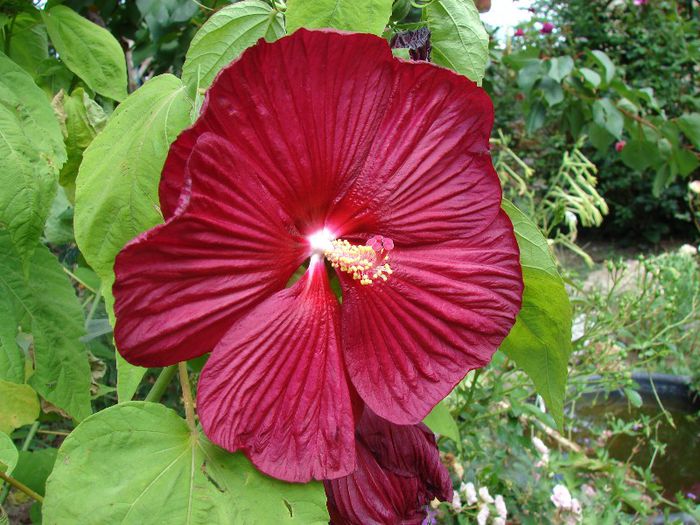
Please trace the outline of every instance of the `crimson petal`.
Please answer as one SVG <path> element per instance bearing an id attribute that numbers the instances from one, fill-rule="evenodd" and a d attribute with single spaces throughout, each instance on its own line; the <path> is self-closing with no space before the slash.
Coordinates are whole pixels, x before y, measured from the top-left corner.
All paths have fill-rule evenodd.
<path id="1" fill-rule="evenodd" d="M 510 221 L 502 210 L 486 231 L 470 238 L 414 247 L 397 246 L 391 253 L 390 263 L 394 271 L 385 283 L 379 280 L 368 286 L 362 286 L 345 274 L 340 275 L 343 291 L 341 317 L 343 348 L 349 375 L 360 396 L 375 413 L 397 424 L 419 423 L 439 401 L 471 370 L 485 365 L 509 331 L 520 308 L 523 285 L 517 246 Z"/>
<path id="2" fill-rule="evenodd" d="M 369 35 L 300 29 L 290 36 L 271 43 L 261 41 L 220 72 L 207 94 L 200 117 L 192 128 L 183 133 L 172 146 L 161 179 L 160 198 L 165 214 L 174 208 L 183 179 L 182 163 L 196 137 L 205 132 L 213 132 L 230 141 L 257 172 L 263 186 L 282 203 L 301 228 L 317 228 L 329 213 L 336 198 L 361 169 L 376 131 L 389 104 L 392 90 L 394 61 L 387 43 L 383 39 Z"/>
<path id="3" fill-rule="evenodd" d="M 121 251 L 116 260 L 114 293 L 116 318 L 115 339 L 120 352 L 131 363 L 143 366 L 165 366 L 210 352 L 236 319 L 261 301 L 282 288 L 306 255 L 290 221 L 255 180 L 238 167 L 238 163 L 223 140 L 211 134 L 200 136 L 188 163 L 188 175 L 192 178 L 180 199 L 180 206 L 170 220 L 136 238 Z"/>
<path id="4" fill-rule="evenodd" d="M 399 524 L 420 524 L 426 515 L 425 506 L 436 497 L 444 501 L 452 497 L 452 484 L 447 470 L 441 462 L 433 433 L 424 424 L 405 426 L 395 425 L 373 414 L 369 409 L 365 409 L 356 429 L 357 469 L 347 477 L 324 482 L 332 525 Z"/>
<path id="5" fill-rule="evenodd" d="M 366 165 L 345 200 L 349 207 L 368 191 L 373 199 L 366 210 L 355 207 L 355 213 L 348 221 L 354 231 L 360 229 L 370 233 L 380 233 L 398 242 L 411 243 L 430 243 L 478 233 L 490 224 L 498 213 L 502 192 L 498 177 L 492 166 L 489 150 L 489 139 L 493 121 L 493 106 L 487 94 L 466 78 L 428 63 L 410 63 L 396 61 L 396 84 L 391 106 L 375 137 Z"/>
<path id="6" fill-rule="evenodd" d="M 339 304 L 331 291 L 322 261 L 312 261 L 311 269 L 292 287 L 279 292 L 261 304 L 232 328 L 213 352 L 202 373 L 198 388 L 198 411 L 205 432 L 212 441 L 230 451 L 242 450 L 262 472 L 280 479 L 296 482 L 341 477 L 352 471 L 355 465 L 352 408 L 338 341 Z"/>

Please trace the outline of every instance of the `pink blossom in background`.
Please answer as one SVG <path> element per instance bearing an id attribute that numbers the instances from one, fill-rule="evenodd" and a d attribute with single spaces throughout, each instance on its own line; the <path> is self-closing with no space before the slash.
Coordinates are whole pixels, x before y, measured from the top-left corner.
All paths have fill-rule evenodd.
<path id="1" fill-rule="evenodd" d="M 551 34 L 553 31 L 555 27 L 551 22 L 544 22 L 540 31 L 540 33 L 545 34 Z"/>
<path id="2" fill-rule="evenodd" d="M 621 152 L 625 147 L 626 145 L 626 141 L 622 140 L 621 140 L 615 143 L 615 149 L 617 152 Z"/>

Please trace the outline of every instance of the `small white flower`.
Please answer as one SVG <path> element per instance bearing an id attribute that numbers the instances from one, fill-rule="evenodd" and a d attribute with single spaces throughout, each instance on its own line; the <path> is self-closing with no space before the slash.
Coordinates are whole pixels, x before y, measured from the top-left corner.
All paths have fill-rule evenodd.
<path id="1" fill-rule="evenodd" d="M 460 487 L 460 491 L 464 494 L 466 501 L 468 505 L 474 505 L 477 501 L 477 495 L 475 487 L 471 481 L 467 483 L 462 483 Z"/>
<path id="2" fill-rule="evenodd" d="M 688 186 L 690 190 L 691 191 L 697 194 L 700 194 L 700 180 L 696 180 L 689 183 Z"/>
<path id="3" fill-rule="evenodd" d="M 452 500 L 451 505 L 454 511 L 459 512 L 462 510 L 462 504 L 459 493 L 457 491 L 453 491 L 453 496 Z"/>
<path id="4" fill-rule="evenodd" d="M 464 468 L 461 463 L 457 462 L 455 462 L 453 466 L 453 469 L 458 478 L 458 479 L 462 479 L 464 475 Z"/>
<path id="5" fill-rule="evenodd" d="M 480 525 L 486 525 L 487 520 L 490 514 L 490 511 L 487 505 L 484 504 L 480 505 L 479 510 L 477 516 L 477 524 Z"/>
<path id="6" fill-rule="evenodd" d="M 506 520 L 500 517 L 497 517 L 492 520 L 492 525 L 506 525 Z"/>
<path id="7" fill-rule="evenodd" d="M 580 516 L 582 512 L 582 508 L 581 504 L 578 499 L 574 498 L 571 501 L 571 510 L 575 515 Z"/>
<path id="8" fill-rule="evenodd" d="M 549 448 L 545 445 L 541 439 L 536 436 L 532 436 L 532 442 L 535 447 L 540 454 L 544 455 L 549 453 Z"/>
<path id="9" fill-rule="evenodd" d="M 559 484 L 553 488 L 551 497 L 550 498 L 555 507 L 559 509 L 570 510 L 572 506 L 572 498 L 570 493 L 566 486 Z"/>
<path id="10" fill-rule="evenodd" d="M 688 255 L 693 256 L 698 254 L 698 249 L 694 246 L 687 244 L 683 244 L 679 249 L 679 253 L 683 255 Z"/>
<path id="11" fill-rule="evenodd" d="M 496 495 L 494 503 L 497 512 L 500 518 L 504 520 L 507 518 L 507 508 L 504 499 L 502 495 Z"/>
<path id="12" fill-rule="evenodd" d="M 494 500 L 489 493 L 489 492 L 487 487 L 483 487 L 479 488 L 478 493 L 480 497 L 485 503 L 489 503 L 493 504 Z"/>

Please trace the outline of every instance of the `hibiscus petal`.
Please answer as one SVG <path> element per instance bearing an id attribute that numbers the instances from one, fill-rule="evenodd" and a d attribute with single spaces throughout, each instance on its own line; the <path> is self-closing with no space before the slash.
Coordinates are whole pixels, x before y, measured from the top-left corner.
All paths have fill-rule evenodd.
<path id="1" fill-rule="evenodd" d="M 338 341 L 339 304 L 331 291 L 322 261 L 315 261 L 305 276 L 291 288 L 279 292 L 261 304 L 232 328 L 215 349 L 202 372 L 198 388 L 198 411 L 205 432 L 212 441 L 230 451 L 242 450 L 261 472 L 287 481 L 300 482 L 344 476 L 354 469 L 355 461 L 352 408 Z"/>
<path id="2" fill-rule="evenodd" d="M 121 251 L 115 262 L 116 281 L 113 288 L 116 314 L 115 339 L 120 352 L 129 362 L 143 366 L 165 366 L 209 352 L 239 317 L 264 299 L 282 288 L 306 255 L 301 239 L 297 239 L 289 219 L 281 214 L 253 177 L 244 175 L 223 140 L 207 133 L 200 137 L 189 160 L 188 169 L 191 181 L 180 200 L 180 207 L 170 220 L 136 238 Z"/>
<path id="3" fill-rule="evenodd" d="M 523 286 L 517 246 L 510 221 L 502 211 L 488 228 L 474 237 L 415 247 L 396 246 L 389 254 L 393 273 L 385 283 L 379 280 L 364 287 L 344 273 L 340 275 L 343 294 L 341 318 L 343 348 L 349 375 L 360 396 L 375 413 L 395 423 L 408 424 L 420 422 L 439 401 L 471 370 L 485 365 L 509 331 L 520 308 Z"/>
<path id="4" fill-rule="evenodd" d="M 332 525 L 400 524 L 420 524 L 426 515 L 425 506 L 434 498 L 448 500 L 452 495 L 452 484 L 446 468 L 441 463 L 437 446 L 433 433 L 424 425 L 399 426 L 382 419 L 366 409 L 358 424 L 356 432 L 357 469 L 347 477 L 324 482 Z"/>
<path id="5" fill-rule="evenodd" d="M 208 92 L 199 118 L 194 126 L 180 136 L 171 148 L 161 179 L 160 196 L 165 212 L 173 207 L 183 180 L 183 161 L 192 142 L 200 133 L 213 132 L 229 140 L 239 156 L 255 168 L 262 184 L 287 210 L 302 231 L 322 226 L 337 197 L 361 169 L 376 131 L 389 104 L 393 86 L 394 62 L 386 40 L 370 35 L 300 29 L 290 36 L 271 43 L 261 42 L 245 51 L 240 58 L 222 70 Z"/>
<path id="6" fill-rule="evenodd" d="M 429 243 L 476 234 L 491 224 L 500 208 L 501 187 L 489 155 L 489 139 L 493 122 L 493 106 L 486 92 L 467 79 L 448 70 L 426 63 L 396 62 L 396 88 L 392 98 L 393 103 L 373 141 L 366 165 L 346 198 L 348 208 L 364 193 L 374 193 L 372 204 L 365 209 L 354 207 L 355 214 L 348 219 L 348 228 L 355 232 L 361 231 L 388 236 L 398 242 Z"/>

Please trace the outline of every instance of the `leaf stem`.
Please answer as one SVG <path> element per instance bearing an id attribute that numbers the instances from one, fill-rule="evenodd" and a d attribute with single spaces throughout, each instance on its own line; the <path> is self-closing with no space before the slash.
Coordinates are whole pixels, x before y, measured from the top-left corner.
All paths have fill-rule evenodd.
<path id="1" fill-rule="evenodd" d="M 186 419 L 192 433 L 194 434 L 197 432 L 195 420 L 194 408 L 194 404 L 188 375 L 186 362 L 183 361 L 178 363 L 179 378 L 182 390 L 184 406 L 185 406 Z"/>
<path id="2" fill-rule="evenodd" d="M 146 396 L 145 401 L 159 403 L 167 388 L 178 369 L 177 365 L 172 365 L 162 369 L 151 389 Z"/>
<path id="3" fill-rule="evenodd" d="M 38 502 L 41 503 L 43 502 L 44 498 L 40 495 L 19 481 L 1 471 L 0 472 L 0 479 L 6 482 L 11 486 L 19 490 Z"/>

